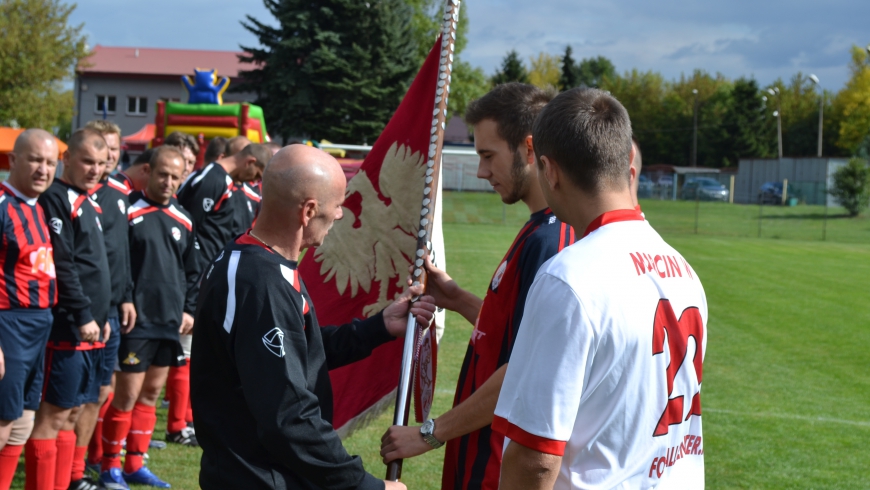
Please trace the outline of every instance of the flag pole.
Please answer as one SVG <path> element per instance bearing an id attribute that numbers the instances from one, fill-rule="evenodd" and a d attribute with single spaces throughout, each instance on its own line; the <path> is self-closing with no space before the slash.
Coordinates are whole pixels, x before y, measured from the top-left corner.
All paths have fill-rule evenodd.
<path id="1" fill-rule="evenodd" d="M 431 233 L 433 228 L 436 197 L 438 191 L 441 162 L 441 156 L 447 120 L 447 112 L 456 36 L 456 29 L 459 18 L 460 0 L 446 0 L 440 37 L 441 41 L 441 52 L 436 93 L 433 108 L 433 117 L 430 134 L 425 182 L 422 199 L 421 218 L 412 276 L 414 285 L 426 285 L 426 277 L 424 265 L 424 256 L 432 251 Z M 415 336 L 417 325 L 414 315 L 409 314 L 406 328 L 402 361 L 393 421 L 394 425 L 406 425 L 408 420 L 415 347 Z M 388 464 L 386 480 L 397 481 L 401 478 L 402 460 L 398 459 Z"/>

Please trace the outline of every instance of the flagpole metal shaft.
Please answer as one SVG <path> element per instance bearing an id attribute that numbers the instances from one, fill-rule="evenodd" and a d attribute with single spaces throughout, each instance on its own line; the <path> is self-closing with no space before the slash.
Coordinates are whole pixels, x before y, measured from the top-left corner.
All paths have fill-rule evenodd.
<path id="1" fill-rule="evenodd" d="M 441 32 L 440 59 L 436 92 L 433 107 L 431 129 L 426 161 L 425 185 L 423 190 L 420 217 L 420 225 L 417 236 L 417 248 L 413 260 L 414 265 L 412 276 L 413 285 L 426 287 L 425 256 L 432 251 L 431 235 L 434 223 L 436 197 L 438 192 L 441 161 L 453 63 L 457 23 L 459 19 L 460 0 L 446 0 Z M 409 314 L 406 332 L 394 419 L 394 425 L 407 425 L 411 392 L 415 347 L 416 320 L 413 315 Z M 387 480 L 398 481 L 401 476 L 402 459 L 388 463 Z"/>

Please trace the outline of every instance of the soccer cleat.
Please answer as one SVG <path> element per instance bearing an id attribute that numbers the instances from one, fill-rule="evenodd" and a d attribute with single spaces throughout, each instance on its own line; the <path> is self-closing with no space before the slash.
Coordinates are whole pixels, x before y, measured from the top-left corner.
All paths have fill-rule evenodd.
<path id="1" fill-rule="evenodd" d="M 100 480 L 99 479 L 101 471 L 101 465 L 99 462 L 95 463 L 91 463 L 86 461 L 86 475 L 90 477 L 94 481 Z"/>
<path id="2" fill-rule="evenodd" d="M 127 482 L 137 484 L 147 485 L 160 488 L 171 488 L 170 484 L 163 481 L 150 471 L 147 466 L 143 466 L 133 473 L 123 473 L 123 477 Z"/>
<path id="3" fill-rule="evenodd" d="M 122 474 L 122 470 L 119 468 L 110 468 L 109 470 L 105 471 L 100 474 L 99 482 L 106 490 L 130 490 Z"/>
<path id="4" fill-rule="evenodd" d="M 165 441 L 191 447 L 198 447 L 199 445 L 195 435 L 195 431 L 186 427 L 181 430 L 181 431 L 173 433 L 167 433 Z"/>
<path id="5" fill-rule="evenodd" d="M 96 483 L 87 476 L 79 480 L 71 482 L 67 490 L 100 490 L 100 486 Z"/>

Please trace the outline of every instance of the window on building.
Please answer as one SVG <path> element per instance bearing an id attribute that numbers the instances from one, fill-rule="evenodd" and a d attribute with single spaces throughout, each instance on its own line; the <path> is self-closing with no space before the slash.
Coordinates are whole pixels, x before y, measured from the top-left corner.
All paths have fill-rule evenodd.
<path id="1" fill-rule="evenodd" d="M 147 115 L 147 97 L 134 97 L 132 96 L 127 98 L 127 113 L 131 115 Z"/>
<path id="2" fill-rule="evenodd" d="M 99 113 L 103 113 L 105 107 L 105 112 L 109 114 L 114 114 L 116 110 L 116 96 L 97 95 L 96 100 L 96 105 L 95 112 Z"/>

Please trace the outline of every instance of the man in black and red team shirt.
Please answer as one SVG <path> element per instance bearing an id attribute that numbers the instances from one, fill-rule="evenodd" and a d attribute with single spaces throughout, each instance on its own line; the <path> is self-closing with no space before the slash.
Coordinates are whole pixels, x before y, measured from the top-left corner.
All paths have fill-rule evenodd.
<path id="1" fill-rule="evenodd" d="M 136 311 L 132 301 L 133 286 L 130 268 L 130 253 L 128 237 L 127 212 L 129 188 L 111 175 L 117 165 L 120 154 L 120 128 L 114 123 L 104 120 L 95 120 L 87 123 L 85 127 L 100 132 L 107 144 L 109 157 L 100 182 L 87 194 L 102 207 L 101 222 L 111 277 L 112 294 L 109 309 L 108 322 L 112 330 L 103 352 L 102 364 L 98 374 L 101 388 L 98 402 L 86 404 L 76 424 L 77 440 L 71 478 L 71 488 L 75 490 L 90 490 L 96 487 L 96 483 L 85 477 L 85 452 L 88 452 L 88 464 L 96 469 L 102 459 L 102 420 L 113 395 L 114 372 L 117 362 L 121 333 L 129 331 L 135 325 Z"/>
<path id="2" fill-rule="evenodd" d="M 234 182 L 249 182 L 259 179 L 272 154 L 268 147 L 258 144 L 250 144 L 238 153 L 207 165 L 191 174 L 184 183 L 178 192 L 178 201 L 191 214 L 196 225 L 198 241 L 201 247 L 201 256 L 204 264 L 212 261 L 230 240 L 250 227 L 253 217 L 244 193 L 234 191 Z"/>
<path id="3" fill-rule="evenodd" d="M 29 129 L 19 135 L 9 156 L 10 172 L 7 180 L 0 187 L 0 266 L 4 273 L 0 277 L 0 345 L 5 351 L 5 373 L 0 374 L 0 490 L 8 490 L 16 470 L 20 455 L 32 429 L 34 412 L 39 406 L 42 387 L 45 348 L 51 328 L 52 320 L 51 309 L 57 302 L 57 286 L 53 252 L 46 219 L 36 199 L 51 185 L 57 164 L 58 148 L 53 136 L 42 129 Z M 51 446 L 54 441 L 44 443 Z"/>
<path id="4" fill-rule="evenodd" d="M 184 364 L 185 358 L 179 339 L 179 333 L 189 333 L 193 326 L 193 315 L 199 274 L 194 226 L 190 215 L 175 204 L 172 197 L 182 179 L 185 164 L 183 154 L 176 147 L 165 145 L 156 149 L 152 156 L 149 180 L 145 191 L 131 193 L 128 216 L 135 303 L 139 314 L 135 328 L 122 336 L 119 354 L 120 364 L 114 400 L 106 413 L 102 436 L 105 444 L 100 481 L 108 489 L 125 489 L 130 482 L 165 488 L 170 487 L 143 465 L 143 455 L 147 451 L 156 421 L 156 406 L 170 367 Z M 123 474 L 120 463 L 120 450 L 126 437 L 126 455 Z"/>
<path id="5" fill-rule="evenodd" d="M 115 174 L 116 180 L 131 192 L 135 190 L 142 190 L 147 182 L 147 177 L 146 168 L 154 149 L 147 149 L 133 160 L 127 168 Z"/>
<path id="6" fill-rule="evenodd" d="M 403 483 L 382 481 L 365 472 L 360 458 L 348 455 L 331 424 L 333 401 L 328 370 L 368 357 L 374 348 L 404 333 L 409 311 L 422 323 L 429 323 L 436 307 L 427 295 L 411 307 L 411 295 L 421 293 L 421 288 L 411 288 L 379 314 L 341 326 L 319 327 L 311 300 L 296 268 L 301 249 L 321 245 L 335 219 L 341 219 L 346 180 L 337 161 L 319 149 L 295 144 L 276 153 L 265 173 L 262 211 L 254 227 L 227 245 L 207 270 L 202 283 L 196 315 L 196 334 L 193 339 L 192 396 L 198 438 L 203 449 L 199 483 L 204 490 L 225 489 L 405 489 Z"/>
<path id="7" fill-rule="evenodd" d="M 497 489 L 504 437 L 492 431 L 491 424 L 501 385 L 523 312 L 526 296 L 539 267 L 562 249 L 575 241 L 574 231 L 555 217 L 547 206 L 538 182 L 531 134 L 535 118 L 553 96 L 531 85 L 510 83 L 498 86 L 483 97 L 471 103 L 466 112 L 466 122 L 473 126 L 475 146 L 480 159 L 477 177 L 488 180 L 506 205 L 522 201 L 529 209 L 531 217 L 518 234 L 495 273 L 483 300 L 459 286 L 444 272 L 427 263 L 429 273 L 428 290 L 435 297 L 437 306 L 461 313 L 474 327 L 457 386 L 453 409 L 419 427 L 391 427 L 383 437 L 381 452 L 385 463 L 396 459 L 416 456 L 447 443 L 442 480 L 442 489 Z"/>
<path id="8" fill-rule="evenodd" d="M 49 224 L 55 257 L 70 256 L 74 265 L 67 270 L 57 267 L 59 301 L 53 312 L 54 318 L 48 345 L 43 400 L 37 412 L 31 441 L 56 439 L 56 458 L 29 443 L 26 448 L 27 479 L 37 481 L 36 487 L 29 482 L 27 487 L 42 489 L 41 480 L 50 475 L 56 488 L 69 487 L 76 437 L 73 429 L 83 404 L 98 402 L 100 387 L 99 372 L 104 343 L 110 337 L 111 329 L 107 322 L 111 297 L 111 280 L 102 230 L 100 206 L 88 197 L 88 191 L 98 184 L 109 156 L 106 143 L 100 132 L 85 128 L 72 133 L 64 160 L 63 176 L 55 181 L 39 198 Z"/>

